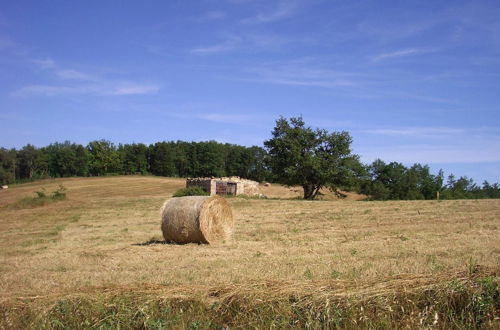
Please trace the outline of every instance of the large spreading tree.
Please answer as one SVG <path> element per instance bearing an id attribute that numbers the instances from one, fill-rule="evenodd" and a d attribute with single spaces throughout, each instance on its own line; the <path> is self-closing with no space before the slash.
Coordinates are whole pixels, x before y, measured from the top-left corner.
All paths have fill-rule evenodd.
<path id="1" fill-rule="evenodd" d="M 328 187 L 338 195 L 342 195 L 339 189 L 351 186 L 362 168 L 357 155 L 352 155 L 350 147 L 352 139 L 348 132 L 329 132 L 323 129 L 314 129 L 306 127 L 302 117 L 286 119 L 282 117 L 277 120 L 272 134 L 272 138 L 264 142 L 269 154 L 268 159 L 268 164 L 277 181 L 288 186 L 299 185 L 303 187 L 304 193 L 304 199 L 314 199 L 319 193 L 321 188 Z"/>

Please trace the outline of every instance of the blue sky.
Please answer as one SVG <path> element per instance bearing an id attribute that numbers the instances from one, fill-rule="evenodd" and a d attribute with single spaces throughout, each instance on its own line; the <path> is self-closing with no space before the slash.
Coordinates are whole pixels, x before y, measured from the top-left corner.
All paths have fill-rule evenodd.
<path id="1" fill-rule="evenodd" d="M 103 138 L 118 143 L 144 142 L 149 143 L 166 140 L 211 140 L 246 145 L 260 145 L 269 137 L 275 121 L 280 115 L 287 117 L 302 115 L 309 126 L 350 131 L 354 140 L 353 149 L 366 163 L 378 158 L 410 164 L 417 162 L 429 164 L 434 171 L 443 168 L 447 174 L 466 175 L 477 180 L 500 181 L 500 1 L 371 1 L 296 0 L 284 1 L 235 0 L 161 1 L 0 1 L 0 146 L 19 148 L 28 143 L 43 147 L 51 142 L 69 140 L 86 145 L 89 141 Z"/>

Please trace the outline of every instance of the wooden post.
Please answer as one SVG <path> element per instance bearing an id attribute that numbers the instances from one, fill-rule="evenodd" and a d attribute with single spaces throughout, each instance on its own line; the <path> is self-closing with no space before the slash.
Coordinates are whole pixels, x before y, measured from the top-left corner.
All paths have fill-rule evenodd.
<path id="1" fill-rule="evenodd" d="M 437 200 L 441 199 L 440 198 L 440 193 L 438 190 L 436 194 Z"/>

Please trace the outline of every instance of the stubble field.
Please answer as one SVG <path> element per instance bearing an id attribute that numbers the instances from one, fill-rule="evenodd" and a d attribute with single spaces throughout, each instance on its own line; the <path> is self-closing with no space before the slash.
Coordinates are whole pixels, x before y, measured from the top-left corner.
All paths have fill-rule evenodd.
<path id="1" fill-rule="evenodd" d="M 417 303 L 418 299 L 438 300 L 441 291 L 446 297 L 461 291 L 452 285 L 459 285 L 467 297 L 491 289 L 492 299 L 498 298 L 498 279 L 500 264 L 500 200 L 410 201 L 366 202 L 351 194 L 345 201 L 327 197 L 320 202 L 291 199 L 301 192 L 278 186 L 262 187 L 270 199 L 230 198 L 236 224 L 232 240 L 214 245 L 183 245 L 165 244 L 161 237 L 159 210 L 163 202 L 184 185 L 185 180 L 142 176 L 122 177 L 56 179 L 18 185 L 0 192 L 0 301 L 3 320 L 0 327 L 34 326 L 51 328 L 61 326 L 97 327 L 192 328 L 207 328 L 228 325 L 232 327 L 338 327 L 377 326 L 376 321 L 362 320 L 366 313 L 382 314 L 379 326 L 408 325 L 446 327 L 456 321 L 445 321 L 449 306 L 428 311 Z M 463 311 L 473 314 L 464 324 L 492 327 L 498 326 L 498 302 L 494 302 L 485 311 Z M 30 204 L 28 199 L 43 188 L 48 192 L 55 191 L 60 183 L 67 187 L 67 198 L 42 205 Z M 120 315 L 120 303 L 134 315 L 133 322 Z M 408 306 L 399 316 L 391 314 L 397 305 Z M 391 298 L 415 301 L 413 305 L 390 302 Z M 134 310 L 152 310 L 141 318 Z M 337 315 L 325 307 L 336 306 Z M 67 310 L 59 309 L 61 302 L 67 305 Z"/>

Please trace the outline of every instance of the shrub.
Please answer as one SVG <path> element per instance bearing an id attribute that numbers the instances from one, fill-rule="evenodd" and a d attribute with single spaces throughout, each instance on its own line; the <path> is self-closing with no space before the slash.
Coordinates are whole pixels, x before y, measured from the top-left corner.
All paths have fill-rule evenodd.
<path id="1" fill-rule="evenodd" d="M 58 188 L 54 191 L 52 193 L 52 197 L 50 197 L 54 200 L 61 200 L 66 198 L 66 191 L 67 189 L 61 184 L 59 184 Z"/>
<path id="2" fill-rule="evenodd" d="M 36 191 L 35 194 L 37 195 L 36 198 L 41 199 L 46 198 L 45 188 L 41 188 L 43 189 L 40 191 Z"/>
<path id="3" fill-rule="evenodd" d="M 173 195 L 173 197 L 193 196 L 205 196 L 209 195 L 208 192 L 207 192 L 200 187 L 188 187 L 190 188 L 185 188 L 177 190 Z"/>

